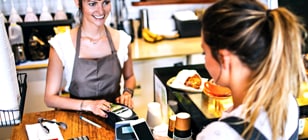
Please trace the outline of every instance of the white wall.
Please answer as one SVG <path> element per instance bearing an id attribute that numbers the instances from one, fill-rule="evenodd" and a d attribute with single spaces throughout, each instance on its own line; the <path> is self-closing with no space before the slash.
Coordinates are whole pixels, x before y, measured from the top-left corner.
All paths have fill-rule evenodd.
<path id="1" fill-rule="evenodd" d="M 203 9 L 208 7 L 210 5 L 208 4 L 179 4 L 177 5 L 165 5 L 145 6 L 140 6 L 134 7 L 130 5 L 131 9 L 129 9 L 130 16 L 128 17 L 134 19 L 139 18 L 139 11 L 142 9 L 146 9 L 148 10 L 149 22 L 150 20 L 149 24 L 151 31 L 158 33 L 161 33 L 165 31 L 170 31 L 175 30 L 175 26 L 174 21 L 172 18 L 173 13 L 174 13 L 177 11 L 184 10 L 188 10 Z"/>
<path id="2" fill-rule="evenodd" d="M 14 2 L 14 6 L 16 10 L 17 10 L 19 14 L 23 14 L 24 15 L 26 13 L 27 3 L 28 0 L 12 0 Z M 12 6 L 11 4 L 11 0 L 4 0 L 0 0 L 0 6 L 1 10 L 5 15 L 9 15 Z M 43 5 L 43 0 L 29 0 L 30 2 L 30 4 L 33 9 L 35 13 L 41 13 Z M 77 10 L 73 0 L 62 0 L 62 2 L 66 11 L 76 13 Z M 46 0 L 46 4 L 48 7 L 50 12 L 55 12 L 56 10 L 57 0 Z"/>
<path id="3" fill-rule="evenodd" d="M 128 18 L 132 19 L 136 19 L 140 17 L 140 9 L 148 9 L 150 27 L 151 31 L 158 33 L 160 33 L 166 31 L 171 31 L 175 29 L 174 20 L 170 17 L 172 16 L 174 12 L 181 10 L 191 10 L 207 8 L 210 4 L 189 4 L 165 5 L 143 6 L 132 6 L 130 2 L 134 0 L 125 0 L 128 10 Z M 27 0 L 13 0 L 15 9 L 17 10 L 19 14 L 24 15 L 25 15 L 27 6 Z M 77 11 L 77 9 L 75 5 L 74 0 L 62 0 L 64 10 L 75 15 L 76 15 Z M 4 14 L 5 15 L 9 15 L 11 10 L 11 0 L 0 0 L 0 9 Z M 35 13 L 41 13 L 43 5 L 43 0 L 30 0 L 31 6 L 34 10 Z M 57 9 L 57 1 L 59 0 L 46 0 L 46 3 L 48 7 L 50 12 L 55 13 Z"/>

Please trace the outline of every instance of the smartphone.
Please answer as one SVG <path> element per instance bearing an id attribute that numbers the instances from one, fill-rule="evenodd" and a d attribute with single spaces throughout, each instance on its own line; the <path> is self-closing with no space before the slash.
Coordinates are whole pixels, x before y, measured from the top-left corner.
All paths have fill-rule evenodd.
<path id="1" fill-rule="evenodd" d="M 137 140 L 154 140 L 153 134 L 152 133 L 149 127 L 144 118 L 140 118 L 140 119 L 132 121 L 130 124 L 134 131 L 135 137 L 136 135 Z"/>
<path id="2" fill-rule="evenodd" d="M 130 120 L 128 121 L 124 121 L 116 122 L 115 127 L 116 140 L 137 140 L 137 139 L 130 124 L 131 121 Z"/>

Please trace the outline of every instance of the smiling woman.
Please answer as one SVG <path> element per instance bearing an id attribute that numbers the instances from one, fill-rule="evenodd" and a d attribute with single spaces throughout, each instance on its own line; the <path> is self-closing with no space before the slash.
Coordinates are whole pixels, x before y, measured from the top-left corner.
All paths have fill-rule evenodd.
<path id="1" fill-rule="evenodd" d="M 51 45 L 47 73 L 45 95 L 45 102 L 47 106 L 56 108 L 73 110 L 88 111 L 105 118 L 108 117 L 107 112 L 109 112 L 111 107 L 111 103 L 119 103 L 131 108 L 133 107 L 132 92 L 135 86 L 135 79 L 129 45 L 132 38 L 123 31 L 119 31 L 110 27 L 105 24 L 108 16 L 111 11 L 111 0 L 75 0 L 75 3 L 79 10 L 80 24 L 70 31 L 58 34 L 49 41 Z M 59 96 L 58 94 L 61 89 L 62 75 L 65 76 L 66 83 L 64 90 L 70 93 L 70 98 Z M 120 94 L 120 85 L 121 77 L 124 77 L 124 88 L 130 90 L 125 90 Z"/>

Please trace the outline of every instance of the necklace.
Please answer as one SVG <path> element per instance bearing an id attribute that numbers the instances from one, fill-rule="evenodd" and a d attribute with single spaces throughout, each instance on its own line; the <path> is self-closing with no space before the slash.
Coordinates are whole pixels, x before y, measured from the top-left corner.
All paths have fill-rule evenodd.
<path id="1" fill-rule="evenodd" d="M 101 33 L 101 35 L 97 38 L 92 38 L 90 34 L 89 36 L 87 32 L 82 33 L 85 35 L 83 36 L 86 40 L 90 40 L 89 41 L 92 45 L 96 45 L 105 35 L 106 37 L 106 31 L 103 32 L 105 33 Z"/>
<path id="2" fill-rule="evenodd" d="M 84 37 L 87 38 L 90 42 L 91 44 L 95 45 L 103 38 L 101 37 L 97 39 L 93 39 L 89 37 Z"/>

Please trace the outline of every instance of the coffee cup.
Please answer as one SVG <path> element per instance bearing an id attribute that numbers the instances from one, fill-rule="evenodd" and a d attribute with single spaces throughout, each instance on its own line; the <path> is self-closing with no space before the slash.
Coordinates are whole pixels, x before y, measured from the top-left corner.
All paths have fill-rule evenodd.
<path id="1" fill-rule="evenodd" d="M 148 103 L 147 115 L 146 120 L 146 121 L 151 129 L 152 129 L 156 126 L 161 124 L 162 123 L 162 119 L 161 106 L 158 102 L 152 102 Z"/>
<path id="2" fill-rule="evenodd" d="M 174 131 L 173 138 L 175 140 L 187 140 L 191 139 L 191 117 L 189 113 L 183 112 L 181 112 L 176 114 L 176 118 Z"/>

